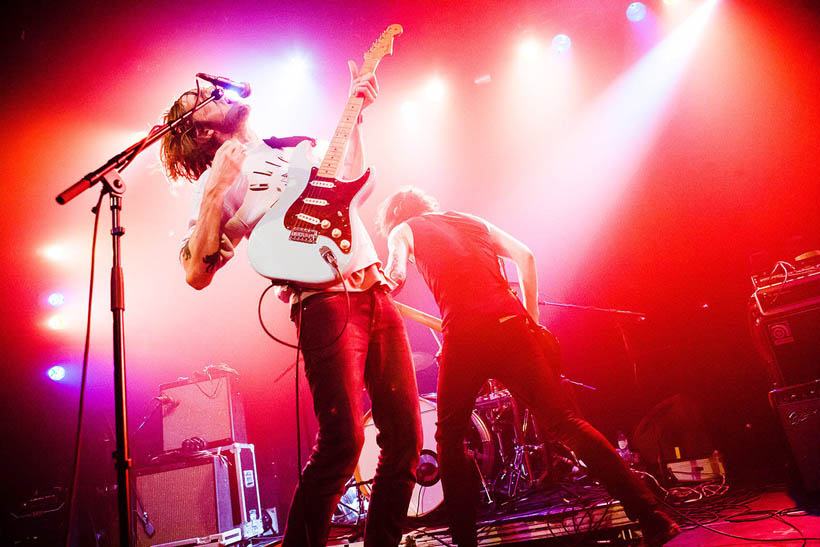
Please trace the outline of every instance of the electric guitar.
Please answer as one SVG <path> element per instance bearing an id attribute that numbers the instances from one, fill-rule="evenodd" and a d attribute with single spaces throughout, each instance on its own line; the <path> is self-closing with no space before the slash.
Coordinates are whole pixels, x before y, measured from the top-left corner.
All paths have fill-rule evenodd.
<path id="1" fill-rule="evenodd" d="M 363 96 L 350 96 L 324 158 L 318 166 L 310 160 L 309 141 L 303 141 L 294 150 L 288 169 L 288 183 L 278 200 L 256 225 L 249 238 L 248 254 L 252 267 L 261 275 L 276 283 L 289 284 L 308 289 L 321 289 L 337 284 L 338 276 L 334 263 L 343 275 L 356 252 L 361 232 L 365 229 L 357 213 L 357 206 L 366 199 L 372 190 L 370 167 L 356 180 L 341 180 L 336 178 L 338 167 L 363 104 Z M 365 54 L 361 74 L 373 73 L 382 56 L 392 53 L 393 37 L 402 33 L 402 26 L 395 24 L 388 27 Z"/>

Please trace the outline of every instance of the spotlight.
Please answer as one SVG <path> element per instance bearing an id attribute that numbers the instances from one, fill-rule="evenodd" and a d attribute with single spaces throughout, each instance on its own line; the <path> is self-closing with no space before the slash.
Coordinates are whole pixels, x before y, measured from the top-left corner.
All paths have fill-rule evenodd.
<path id="1" fill-rule="evenodd" d="M 474 79 L 474 83 L 477 85 L 483 85 L 491 83 L 491 75 L 489 74 L 484 74 Z"/>
<path id="2" fill-rule="evenodd" d="M 538 59 L 541 53 L 541 45 L 536 39 L 527 39 L 519 45 L 518 51 L 520 59 L 526 62 L 530 62 Z"/>
<path id="3" fill-rule="evenodd" d="M 430 100 L 434 102 L 442 102 L 446 96 L 447 92 L 445 83 L 439 77 L 432 77 L 427 83 L 424 88 L 424 95 Z"/>
<path id="4" fill-rule="evenodd" d="M 56 292 L 49 295 L 47 299 L 48 303 L 53 307 L 61 306 L 65 302 L 65 298 L 63 294 L 58 292 Z"/>
<path id="5" fill-rule="evenodd" d="M 646 15 L 647 9 L 645 5 L 641 2 L 632 2 L 628 7 L 626 11 L 626 16 L 629 21 L 634 22 L 638 22 L 644 19 Z"/>
<path id="6" fill-rule="evenodd" d="M 282 76 L 287 79 L 283 81 L 291 79 L 301 83 L 306 81 L 309 74 L 309 64 L 307 58 L 299 54 L 294 54 L 285 64 L 282 71 Z"/>
<path id="7" fill-rule="evenodd" d="M 54 330 L 62 330 L 65 326 L 64 318 L 60 315 L 54 315 L 48 319 L 47 323 L 48 327 Z"/>
<path id="8" fill-rule="evenodd" d="M 53 262 L 58 262 L 63 260 L 67 258 L 68 252 L 64 245 L 57 244 L 53 244 L 48 246 L 41 249 L 40 252 L 45 258 Z"/>
<path id="9" fill-rule="evenodd" d="M 242 97 L 235 90 L 231 89 L 226 89 L 224 93 L 224 97 L 230 102 L 238 102 L 243 101 Z"/>
<path id="10" fill-rule="evenodd" d="M 553 50 L 557 53 L 562 54 L 566 52 L 570 49 L 571 45 L 571 41 L 568 35 L 562 34 L 557 34 L 552 40 L 551 45 Z"/>
<path id="11" fill-rule="evenodd" d="M 410 100 L 406 100 L 400 107 L 401 113 L 406 122 L 413 122 L 417 119 L 420 112 L 418 105 L 414 101 Z"/>
<path id="12" fill-rule="evenodd" d="M 66 375 L 66 371 L 64 367 L 60 365 L 55 365 L 48 369 L 47 374 L 50 379 L 56 382 L 58 382 L 64 379 Z"/>

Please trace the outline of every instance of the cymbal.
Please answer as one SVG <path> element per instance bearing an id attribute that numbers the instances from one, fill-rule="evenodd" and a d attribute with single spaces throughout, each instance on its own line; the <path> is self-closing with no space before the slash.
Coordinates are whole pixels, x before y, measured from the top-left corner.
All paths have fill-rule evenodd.
<path id="1" fill-rule="evenodd" d="M 437 363 L 434 356 L 428 353 L 422 352 L 413 352 L 412 355 L 413 364 L 416 371 L 421 371 L 426 369 Z"/>

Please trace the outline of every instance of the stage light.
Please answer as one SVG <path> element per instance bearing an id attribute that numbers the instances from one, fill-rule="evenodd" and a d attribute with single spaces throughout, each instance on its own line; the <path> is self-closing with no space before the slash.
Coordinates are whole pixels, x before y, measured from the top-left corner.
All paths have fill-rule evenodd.
<path id="1" fill-rule="evenodd" d="M 474 83 L 477 85 L 485 85 L 491 83 L 491 75 L 489 74 L 484 74 L 474 79 Z"/>
<path id="2" fill-rule="evenodd" d="M 407 100 L 402 103 L 400 108 L 402 116 L 407 123 L 417 121 L 420 111 L 417 103 L 411 100 Z"/>
<path id="3" fill-rule="evenodd" d="M 66 259 L 68 254 L 65 246 L 58 244 L 52 244 L 41 249 L 40 254 L 44 256 L 48 260 L 54 262 L 58 262 Z"/>
<path id="4" fill-rule="evenodd" d="M 48 319 L 47 323 L 48 327 L 54 330 L 62 330 L 65 326 L 65 322 L 62 316 L 58 314 L 53 316 Z"/>
<path id="5" fill-rule="evenodd" d="M 65 298 L 63 294 L 58 292 L 56 292 L 49 295 L 47 299 L 48 302 L 51 306 L 56 307 L 60 306 L 65 303 Z"/>
<path id="6" fill-rule="evenodd" d="M 62 381 L 66 375 L 66 371 L 64 367 L 60 365 L 55 365 L 48 369 L 47 374 L 50 379 L 56 382 Z"/>
<path id="7" fill-rule="evenodd" d="M 644 19 L 647 13 L 647 9 L 645 5 L 641 2 L 632 2 L 628 7 L 626 11 L 626 18 L 632 22 L 638 22 Z"/>
<path id="8" fill-rule="evenodd" d="M 240 96 L 235 90 L 231 89 L 226 89 L 224 93 L 224 97 L 230 102 L 239 102 L 243 100 Z"/>
<path id="9" fill-rule="evenodd" d="M 518 52 L 519 56 L 522 61 L 529 62 L 537 60 L 541 56 L 542 46 L 536 39 L 527 39 L 519 45 Z"/>
<path id="10" fill-rule="evenodd" d="M 427 99 L 434 102 L 439 102 L 443 101 L 447 94 L 447 89 L 445 84 L 439 77 L 434 77 L 428 81 L 424 88 L 424 94 Z"/>
<path id="11" fill-rule="evenodd" d="M 571 44 L 571 39 L 565 34 L 557 34 L 552 40 L 552 49 L 557 53 L 562 54 L 570 50 Z"/>
<path id="12" fill-rule="evenodd" d="M 309 65 L 306 58 L 301 55 L 297 54 L 289 59 L 283 68 L 282 74 L 283 78 L 281 81 L 287 84 L 293 81 L 301 83 L 306 81 L 309 73 Z"/>

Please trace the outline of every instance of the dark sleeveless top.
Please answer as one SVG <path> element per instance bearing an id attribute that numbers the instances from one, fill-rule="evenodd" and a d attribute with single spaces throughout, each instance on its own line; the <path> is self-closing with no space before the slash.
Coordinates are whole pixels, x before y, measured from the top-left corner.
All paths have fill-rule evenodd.
<path id="1" fill-rule="evenodd" d="M 441 312 L 444 331 L 461 330 L 462 326 L 470 328 L 513 315 L 526 314 L 526 310 L 512 292 L 501 272 L 496 254 L 486 224 L 462 213 L 449 211 L 442 213 L 429 213 L 406 220 L 412 230 L 415 261 L 419 271 L 432 292 Z"/>

